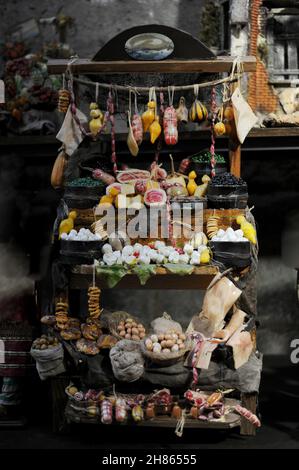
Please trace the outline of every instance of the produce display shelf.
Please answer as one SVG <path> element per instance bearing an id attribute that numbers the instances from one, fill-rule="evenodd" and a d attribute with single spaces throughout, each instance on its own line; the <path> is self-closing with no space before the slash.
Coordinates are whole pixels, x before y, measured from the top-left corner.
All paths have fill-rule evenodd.
<path id="1" fill-rule="evenodd" d="M 158 267 L 156 274 L 149 278 L 145 285 L 141 285 L 137 276 L 133 274 L 128 274 L 124 276 L 114 288 L 115 289 L 175 289 L 179 290 L 192 289 L 203 289 L 207 288 L 213 278 L 219 271 L 218 267 L 209 265 L 205 266 L 200 266 L 195 268 L 193 273 L 189 275 L 179 275 L 169 273 L 165 267 Z M 90 265 L 79 265 L 72 268 L 71 274 L 70 285 L 70 289 L 88 289 L 92 282 L 93 267 Z M 104 281 L 104 280 L 97 276 L 96 281 L 96 285 L 103 289 L 108 288 Z"/>
<path id="2" fill-rule="evenodd" d="M 235 413 L 231 412 L 220 419 L 208 421 L 203 421 L 186 416 L 185 421 L 184 428 L 192 428 L 211 429 L 226 430 L 241 426 L 241 417 Z M 125 423 L 121 424 L 115 423 L 116 426 L 125 426 L 132 425 L 140 427 L 156 427 L 171 428 L 175 429 L 177 424 L 177 420 L 168 415 L 159 415 L 154 418 L 135 423 L 130 419 Z M 85 424 L 95 424 L 105 426 L 99 421 L 99 417 L 92 418 L 82 415 L 75 414 L 71 407 L 70 403 L 67 403 L 65 411 L 65 418 L 68 423 Z M 233 406 L 241 403 L 238 400 L 232 399 L 226 399 L 226 404 Z"/>

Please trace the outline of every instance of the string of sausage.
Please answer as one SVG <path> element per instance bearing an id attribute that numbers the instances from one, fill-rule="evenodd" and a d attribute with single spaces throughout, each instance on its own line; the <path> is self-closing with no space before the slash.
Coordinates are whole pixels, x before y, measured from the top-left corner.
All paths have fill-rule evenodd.
<path id="1" fill-rule="evenodd" d="M 211 93 L 211 144 L 210 148 L 211 158 L 211 176 L 214 177 L 215 175 L 215 167 L 216 163 L 215 156 L 215 141 L 214 128 L 216 116 L 216 108 L 217 110 L 216 101 L 216 91 L 215 87 L 213 87 Z"/>
<path id="2" fill-rule="evenodd" d="M 249 410 L 244 407 L 240 406 L 241 405 L 236 405 L 234 408 L 235 411 L 247 420 L 252 424 L 257 427 L 261 427 L 261 423 L 258 417 L 253 413 Z"/>
<path id="3" fill-rule="evenodd" d="M 113 171 L 115 175 L 117 172 L 116 142 L 115 135 L 115 118 L 114 114 L 115 110 L 113 95 L 111 89 L 108 94 L 107 102 L 107 108 L 104 114 L 103 123 L 95 135 L 85 129 L 77 115 L 77 109 L 73 85 L 73 77 L 70 73 L 70 77 L 68 81 L 68 88 L 70 95 L 70 108 L 74 119 L 83 135 L 86 137 L 90 137 L 94 140 L 106 130 L 108 122 L 112 123 L 111 124 L 111 161 L 113 165 Z"/>
<path id="4" fill-rule="evenodd" d="M 198 383 L 198 378 L 199 376 L 198 371 L 196 367 L 198 357 L 198 353 L 200 350 L 202 346 L 203 341 L 203 337 L 198 333 L 197 334 L 193 334 L 191 335 L 191 339 L 196 341 L 196 344 L 193 350 L 192 362 L 193 376 L 193 383 L 196 384 Z"/>

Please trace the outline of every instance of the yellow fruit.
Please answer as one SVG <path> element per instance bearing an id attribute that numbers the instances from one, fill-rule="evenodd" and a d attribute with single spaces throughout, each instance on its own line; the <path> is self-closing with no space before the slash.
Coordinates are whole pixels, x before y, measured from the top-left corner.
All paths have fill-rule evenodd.
<path id="1" fill-rule="evenodd" d="M 204 183 L 198 186 L 197 187 L 194 193 L 194 196 L 199 197 L 203 197 L 207 194 L 206 193 L 208 187 L 208 183 Z"/>
<path id="2" fill-rule="evenodd" d="M 243 232 L 245 238 L 246 238 L 255 245 L 257 243 L 256 236 L 256 231 L 253 225 L 249 222 L 248 222 L 244 216 L 241 215 L 236 218 L 236 221 L 240 227 Z"/>
<path id="3" fill-rule="evenodd" d="M 224 118 L 228 120 L 229 121 L 235 120 L 234 119 L 234 115 L 233 108 L 231 106 L 227 106 L 224 111 Z"/>
<path id="4" fill-rule="evenodd" d="M 77 212 L 75 211 L 71 211 L 68 216 L 68 218 L 61 221 L 59 227 L 59 238 L 61 238 L 62 233 L 69 233 L 74 227 L 74 221 L 77 216 Z"/>
<path id="5" fill-rule="evenodd" d="M 161 133 L 162 130 L 160 125 L 159 123 L 159 119 L 157 116 L 154 121 L 152 123 L 149 128 L 150 136 L 151 143 L 154 144 L 154 143 Z"/>
<path id="6" fill-rule="evenodd" d="M 200 257 L 200 263 L 205 264 L 209 263 L 210 261 L 210 254 L 208 249 L 206 249 L 202 251 Z"/>
<path id="7" fill-rule="evenodd" d="M 208 183 L 210 181 L 210 177 L 207 175 L 203 175 L 202 178 L 202 183 Z"/>
<path id="8" fill-rule="evenodd" d="M 208 113 L 206 108 L 200 101 L 196 99 L 192 105 L 189 112 L 189 119 L 194 122 L 199 122 L 199 123 L 204 121 L 207 119 Z"/>
<path id="9" fill-rule="evenodd" d="M 99 203 L 102 204 L 109 203 L 107 204 L 112 204 L 114 200 L 114 198 L 110 195 L 106 195 L 102 196 Z"/>
<path id="10" fill-rule="evenodd" d="M 148 109 L 143 113 L 141 117 L 143 125 L 143 129 L 145 133 L 146 132 L 155 119 L 155 109 L 156 105 L 155 101 L 149 101 L 147 105 Z"/>
<path id="11" fill-rule="evenodd" d="M 240 225 L 244 222 L 246 222 L 246 220 L 244 216 L 243 215 L 239 215 L 238 217 L 237 215 L 236 221 L 238 225 Z"/>
<path id="12" fill-rule="evenodd" d="M 101 202 L 97 205 L 102 208 L 107 208 L 107 209 L 113 206 L 113 204 L 111 203 L 106 202 L 102 203 Z"/>
<path id="13" fill-rule="evenodd" d="M 99 108 L 98 107 L 97 103 L 94 102 L 90 103 L 90 107 L 89 105 L 90 110 L 94 110 Z"/>
<path id="14" fill-rule="evenodd" d="M 224 134 L 225 134 L 226 130 L 225 125 L 223 122 L 219 122 L 215 124 L 214 128 L 214 132 L 216 136 L 220 136 Z"/>
<path id="15" fill-rule="evenodd" d="M 198 176 L 197 175 L 195 171 L 191 171 L 188 176 L 189 179 L 194 179 Z"/>

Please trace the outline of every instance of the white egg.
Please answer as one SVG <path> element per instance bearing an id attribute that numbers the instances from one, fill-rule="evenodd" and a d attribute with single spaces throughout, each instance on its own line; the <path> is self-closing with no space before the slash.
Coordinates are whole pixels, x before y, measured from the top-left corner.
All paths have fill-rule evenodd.
<path id="1" fill-rule="evenodd" d="M 68 234 L 66 233 L 62 233 L 60 238 L 63 240 L 67 240 L 68 236 Z"/>
<path id="2" fill-rule="evenodd" d="M 232 242 L 236 242 L 238 239 L 234 232 L 231 232 L 227 234 L 227 236 L 228 240 Z"/>
<path id="3" fill-rule="evenodd" d="M 158 336 L 154 334 L 153 333 L 150 337 L 150 338 L 153 343 L 157 343 L 158 341 Z"/>
<path id="4" fill-rule="evenodd" d="M 217 234 L 217 238 L 218 236 L 220 238 L 224 236 L 225 232 L 223 229 L 219 229 L 217 232 L 216 236 Z"/>
<path id="5" fill-rule="evenodd" d="M 170 351 L 175 353 L 179 351 L 179 345 L 178 344 L 174 344 L 171 349 L 172 350 Z"/>
<path id="6" fill-rule="evenodd" d="M 157 251 L 153 249 L 151 249 L 149 253 L 149 255 L 150 259 L 154 262 L 156 262 L 158 255 Z"/>
<path id="7" fill-rule="evenodd" d="M 228 227 L 226 231 L 226 233 L 227 235 L 232 234 L 234 234 L 234 229 L 233 231 L 232 227 Z"/>
<path id="8" fill-rule="evenodd" d="M 69 234 L 70 235 L 72 236 L 77 235 L 77 231 L 73 229 L 72 229 Z"/>
<path id="9" fill-rule="evenodd" d="M 162 348 L 161 349 L 161 344 L 157 342 L 153 344 L 153 352 L 156 353 L 160 353 Z"/>
<path id="10" fill-rule="evenodd" d="M 238 241 L 244 242 L 248 242 L 248 239 L 244 237 L 243 237 Z"/>
<path id="11" fill-rule="evenodd" d="M 243 230 L 239 229 L 235 231 L 235 235 L 239 238 L 242 238 L 244 235 Z"/>

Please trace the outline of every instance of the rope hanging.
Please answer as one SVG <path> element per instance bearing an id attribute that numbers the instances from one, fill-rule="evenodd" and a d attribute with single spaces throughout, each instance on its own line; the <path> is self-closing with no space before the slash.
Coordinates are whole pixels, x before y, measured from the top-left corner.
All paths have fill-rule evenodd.
<path id="1" fill-rule="evenodd" d="M 195 85 L 199 88 L 207 88 L 218 85 L 226 83 L 228 84 L 236 82 L 239 80 L 238 74 L 235 73 L 234 75 L 222 79 L 199 83 L 188 85 L 184 85 L 172 86 L 174 91 L 194 90 Z M 130 89 L 141 94 L 143 93 L 146 94 L 148 93 L 151 87 L 138 86 L 124 85 L 120 85 L 114 84 L 113 88 L 118 91 L 123 91 L 127 92 L 129 88 Z M 73 81 L 87 86 L 96 86 L 96 82 L 75 77 L 73 77 Z M 169 92 L 169 86 L 165 86 L 163 87 L 155 87 L 156 92 Z M 99 87 L 106 89 L 110 89 L 112 84 L 97 82 Z"/>

